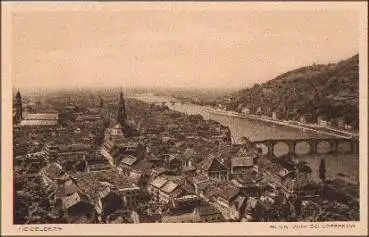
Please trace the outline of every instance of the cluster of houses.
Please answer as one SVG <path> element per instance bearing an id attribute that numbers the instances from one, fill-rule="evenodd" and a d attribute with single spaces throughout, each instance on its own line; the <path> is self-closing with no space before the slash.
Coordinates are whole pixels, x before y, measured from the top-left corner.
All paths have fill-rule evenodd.
<path id="1" fill-rule="evenodd" d="M 351 130 L 352 129 L 352 125 L 351 125 L 346 121 L 345 121 L 344 117 L 340 117 L 332 119 L 327 119 L 329 118 L 325 115 L 318 115 L 314 124 L 314 125 L 320 127 L 325 128 L 330 127 L 347 130 Z M 244 107 L 240 106 L 239 111 L 244 115 L 249 115 L 253 114 L 257 115 L 274 120 L 281 120 L 281 115 L 276 111 L 272 111 L 268 110 L 266 111 L 261 107 L 257 107 L 257 108 L 253 110 L 249 107 Z M 294 119 L 298 122 L 302 124 L 311 124 L 311 116 L 303 115 L 302 115 Z"/>
<path id="2" fill-rule="evenodd" d="M 129 117 L 122 92 L 117 108 L 112 106 L 104 113 L 116 116 L 115 123 L 102 128 L 102 114 L 98 115 L 98 107 L 79 112 L 74 106 L 65 107 L 62 123 L 50 133 L 37 132 L 47 128 L 40 126 L 34 133 L 45 140 L 39 140 L 40 145 L 38 150 L 30 150 L 26 145 L 25 154 L 15 155 L 16 165 L 26 175 L 32 174 L 42 180 L 42 187 L 48 200 L 49 216 L 53 223 L 121 223 L 156 222 L 208 222 L 278 220 L 282 218 L 278 213 L 285 213 L 283 218 L 293 217 L 295 212 L 292 204 L 303 188 L 311 183 L 311 169 L 304 163 L 300 163 L 290 159 L 270 160 L 262 156 L 260 149 L 256 148 L 252 142 L 246 141 L 242 144 L 232 144 L 229 129 L 212 120 L 205 120 L 200 116 L 186 115 L 173 111 L 162 105 L 148 104 L 137 101 L 131 101 Z M 28 134 L 28 130 L 24 131 L 22 126 L 15 125 L 20 134 Z M 21 136 L 16 140 L 22 145 Z M 102 139 L 96 140 L 103 131 Z M 108 110 L 117 110 L 115 113 Z"/>

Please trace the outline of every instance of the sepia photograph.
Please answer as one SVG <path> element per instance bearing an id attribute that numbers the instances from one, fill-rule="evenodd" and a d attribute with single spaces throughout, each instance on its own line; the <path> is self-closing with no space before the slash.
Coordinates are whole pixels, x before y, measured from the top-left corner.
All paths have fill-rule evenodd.
<path id="1" fill-rule="evenodd" d="M 2 180 L 2 234 L 7 235 L 201 235 L 364 235 L 368 234 L 367 213 L 368 105 L 367 2 L 304 2 L 229 2 L 50 2 L 2 2 L 1 166 Z"/>

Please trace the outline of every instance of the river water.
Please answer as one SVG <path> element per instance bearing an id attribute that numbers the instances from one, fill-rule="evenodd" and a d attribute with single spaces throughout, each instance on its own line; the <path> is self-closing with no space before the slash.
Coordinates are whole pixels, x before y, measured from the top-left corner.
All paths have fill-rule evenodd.
<path id="1" fill-rule="evenodd" d="M 147 102 L 165 103 L 170 109 L 189 114 L 201 114 L 205 120 L 210 119 L 217 121 L 230 128 L 234 142 L 239 142 L 241 137 L 247 137 L 251 140 L 282 139 L 326 138 L 330 136 L 309 131 L 305 132 L 299 129 L 283 126 L 274 125 L 260 121 L 212 113 L 208 113 L 205 107 L 193 104 L 173 103 L 167 102 L 171 100 L 169 98 L 154 96 L 142 96 L 134 98 Z M 342 154 L 336 155 L 327 154 L 323 155 L 301 155 L 296 158 L 299 160 L 307 161 L 313 171 L 312 176 L 314 180 L 319 180 L 319 176 L 318 171 L 321 158 L 325 157 L 327 179 L 331 179 L 340 178 L 352 183 L 358 183 L 359 177 L 359 156 L 354 154 Z M 288 152 L 288 147 L 284 144 L 277 144 L 274 153 L 278 156 Z M 329 150 L 329 145 L 322 143 L 318 146 L 318 150 L 321 154 Z M 296 147 L 296 152 L 302 154 L 306 153 L 308 147 L 303 144 Z M 347 149 L 344 144 L 338 149 Z M 262 147 L 263 151 L 267 148 Z"/>

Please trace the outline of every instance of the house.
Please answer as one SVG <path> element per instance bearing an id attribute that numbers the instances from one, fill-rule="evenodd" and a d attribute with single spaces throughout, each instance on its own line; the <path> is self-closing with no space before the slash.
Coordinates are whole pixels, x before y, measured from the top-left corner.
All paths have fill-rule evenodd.
<path id="1" fill-rule="evenodd" d="M 239 189 L 231 183 L 225 183 L 218 186 L 217 185 L 218 192 L 214 195 L 215 201 L 211 202 L 221 211 L 226 220 L 232 219 L 235 215 L 234 210 L 231 208 L 232 204 L 236 199 L 239 195 Z"/>
<path id="2" fill-rule="evenodd" d="M 199 206 L 195 209 L 195 213 L 196 213 L 199 215 L 201 223 L 202 222 L 208 223 L 215 222 L 220 222 L 224 221 L 224 218 L 221 212 L 216 208 L 212 206 L 207 203 L 203 203 L 203 204 Z"/>
<path id="3" fill-rule="evenodd" d="M 323 127 L 327 127 L 329 125 L 328 122 L 327 117 L 323 115 L 319 115 L 321 116 L 318 116 L 317 122 L 318 126 Z"/>
<path id="4" fill-rule="evenodd" d="M 343 117 L 341 117 L 337 119 L 337 127 L 342 128 L 346 127 L 345 126 L 345 121 Z"/>
<path id="5" fill-rule="evenodd" d="M 190 185 L 186 183 L 186 182 L 182 177 L 178 176 L 168 176 L 163 174 L 158 176 L 150 181 L 148 185 L 148 191 L 156 201 L 158 201 L 163 204 L 170 204 L 175 205 L 179 197 L 179 200 L 187 198 L 195 194 L 194 188 Z"/>
<path id="6" fill-rule="evenodd" d="M 204 193 L 204 190 L 215 183 L 214 181 L 209 178 L 209 176 L 202 174 L 198 174 L 197 176 L 193 177 L 191 181 L 194 187 L 194 189 L 195 193 L 201 197 Z"/>
<path id="7" fill-rule="evenodd" d="M 168 182 L 168 179 L 162 176 L 158 176 L 150 182 L 149 183 L 148 188 L 148 192 L 152 195 L 155 200 L 159 200 L 159 192 L 162 187 Z"/>
<path id="8" fill-rule="evenodd" d="M 37 162 L 32 162 L 26 167 L 27 173 L 27 174 L 31 175 L 35 175 L 37 176 L 42 167 L 42 164 L 43 163 L 35 161 Z"/>
<path id="9" fill-rule="evenodd" d="M 256 112 L 257 115 L 261 115 L 262 113 L 262 108 L 261 107 L 257 107 Z"/>
<path id="10" fill-rule="evenodd" d="M 72 170 L 74 166 L 85 159 L 91 151 L 91 147 L 88 145 L 81 143 L 73 143 L 69 144 L 46 144 L 44 148 L 44 152 L 45 152 L 50 161 L 56 161 L 59 163 L 68 170 Z"/>
<path id="11" fill-rule="evenodd" d="M 223 216 L 222 216 L 221 212 L 214 207 L 205 202 L 200 203 L 192 206 L 187 206 L 174 209 L 170 210 L 170 212 L 163 216 L 162 221 L 164 223 L 202 223 L 219 222 L 224 220 Z"/>
<path id="12" fill-rule="evenodd" d="M 304 162 L 296 162 L 287 156 L 276 160 L 270 160 L 267 158 L 261 159 L 259 165 L 263 176 L 263 180 L 275 189 L 279 188 L 283 191 L 286 196 L 293 196 L 303 187 L 311 183 L 312 182 L 311 175 L 312 171 L 310 167 Z"/>
<path id="13" fill-rule="evenodd" d="M 94 223 L 96 218 L 96 213 L 94 207 L 85 195 L 76 192 L 72 195 L 65 199 L 63 203 L 65 206 L 67 213 L 67 221 L 68 223 L 79 224 L 85 224 Z"/>
<path id="14" fill-rule="evenodd" d="M 250 177 L 245 177 L 247 178 L 242 177 L 244 178 L 239 178 L 232 180 L 232 182 L 235 186 L 239 188 L 240 192 L 243 196 L 250 197 L 258 197 L 263 187 L 258 184 L 255 180 Z"/>
<path id="15" fill-rule="evenodd" d="M 223 158 L 216 156 L 212 154 L 207 157 L 204 160 L 201 167 L 203 171 L 210 179 L 219 180 L 228 180 L 229 178 L 229 171 L 228 166 Z"/>
<path id="16" fill-rule="evenodd" d="M 194 149 L 194 148 L 191 147 L 186 149 L 183 154 L 184 164 L 183 162 L 184 167 L 189 167 L 187 168 L 193 167 L 196 163 L 198 154 L 197 153 Z"/>
<path id="17" fill-rule="evenodd" d="M 45 187 L 47 187 L 55 183 L 56 183 L 57 180 L 67 180 L 69 177 L 63 170 L 62 166 L 57 163 L 53 162 L 47 164 L 40 172 L 42 178 L 42 182 Z"/>
<path id="18" fill-rule="evenodd" d="M 231 148 L 230 152 L 231 158 L 231 174 L 232 178 L 239 178 L 245 176 L 250 176 L 255 173 L 254 171 L 257 161 L 261 155 L 261 151 L 257 148 L 256 148 L 252 142 L 247 139 L 245 139 L 244 144 L 234 144 Z"/>
<path id="19" fill-rule="evenodd" d="M 132 186 L 134 187 L 126 187 L 118 188 L 118 192 L 122 198 L 123 200 L 124 206 L 129 209 L 131 209 L 136 207 L 139 205 L 141 188 L 137 186 Z"/>
<path id="20" fill-rule="evenodd" d="M 137 161 L 143 159 L 145 151 L 145 149 L 141 143 L 134 141 L 128 140 L 119 142 L 115 141 L 106 140 L 103 144 L 101 151 L 100 149 L 101 155 L 103 155 L 109 162 L 109 163 L 115 166 L 121 164 L 122 159 L 126 156 L 129 155 L 133 156 L 137 158 Z"/>
<path id="21" fill-rule="evenodd" d="M 232 157 L 231 160 L 231 174 L 232 178 L 240 177 L 253 173 L 254 159 L 252 156 L 246 156 L 244 157 Z"/>
<path id="22" fill-rule="evenodd" d="M 134 221 L 132 217 L 132 211 L 127 210 L 123 209 L 120 209 L 110 214 L 106 217 L 106 223 L 111 224 L 117 224 L 130 223 L 134 223 Z"/>
<path id="23" fill-rule="evenodd" d="M 250 108 L 246 107 L 243 107 L 241 111 L 242 114 L 246 114 L 244 115 L 250 114 Z"/>
<path id="24" fill-rule="evenodd" d="M 181 168 L 182 166 L 182 162 L 179 158 L 178 156 L 170 154 L 171 155 L 166 155 L 165 158 L 167 164 L 167 168 L 170 170 L 177 170 Z"/>
<path id="25" fill-rule="evenodd" d="M 159 168 L 164 167 L 164 165 L 165 161 L 160 157 L 152 153 L 149 153 L 146 157 L 146 159 L 145 160 L 150 163 L 151 163 L 154 168 Z"/>
<path id="26" fill-rule="evenodd" d="M 192 177 L 196 176 L 196 175 L 198 171 L 196 168 L 197 167 L 191 166 L 193 167 L 185 167 L 182 169 L 182 173 L 188 177 Z"/>
<path id="27" fill-rule="evenodd" d="M 299 122 L 302 123 L 307 123 L 306 117 L 302 115 L 301 117 L 300 115 Z"/>
<path id="28" fill-rule="evenodd" d="M 262 221 L 263 205 L 262 207 L 261 201 L 254 197 L 249 197 L 246 202 L 246 205 L 244 215 L 241 221 L 245 222 L 256 221 Z"/>
<path id="29" fill-rule="evenodd" d="M 278 120 L 277 113 L 278 112 L 272 112 L 272 119 L 274 120 Z"/>
<path id="30" fill-rule="evenodd" d="M 244 215 L 247 202 L 247 198 L 244 196 L 238 196 L 231 204 L 229 214 L 230 219 L 236 221 L 240 221 L 241 219 Z"/>
<path id="31" fill-rule="evenodd" d="M 171 202 L 174 198 L 178 197 L 182 192 L 182 190 L 179 185 L 179 184 L 173 181 L 170 180 L 167 182 L 160 188 L 159 193 L 159 201 L 162 203 L 167 203 Z"/>

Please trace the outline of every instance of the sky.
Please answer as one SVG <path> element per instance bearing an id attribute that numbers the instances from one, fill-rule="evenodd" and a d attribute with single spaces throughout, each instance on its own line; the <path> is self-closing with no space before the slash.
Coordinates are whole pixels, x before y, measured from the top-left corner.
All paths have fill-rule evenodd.
<path id="1" fill-rule="evenodd" d="M 12 78 L 14 87 L 31 87 L 35 85 L 39 87 L 150 87 L 243 88 L 270 80 L 287 71 L 315 63 L 333 63 L 350 57 L 358 52 L 358 17 L 356 12 L 339 10 L 319 11 L 296 11 L 204 10 L 193 10 L 184 8 L 173 10 L 159 10 L 87 11 L 19 12 L 12 15 Z"/>

